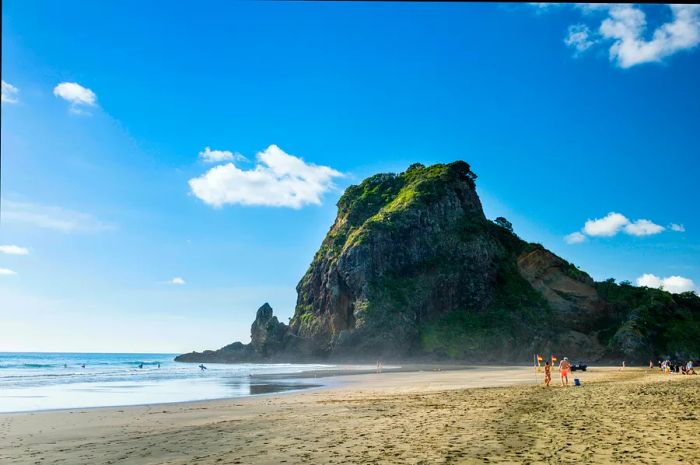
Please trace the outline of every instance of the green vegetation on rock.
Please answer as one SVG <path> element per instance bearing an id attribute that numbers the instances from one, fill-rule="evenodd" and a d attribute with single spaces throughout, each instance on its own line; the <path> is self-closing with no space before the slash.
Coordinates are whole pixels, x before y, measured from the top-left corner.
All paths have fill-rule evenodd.
<path id="1" fill-rule="evenodd" d="M 652 358 L 660 356 L 666 356 L 687 358 L 700 356 L 700 297 L 691 292 L 672 294 L 662 290 L 633 286 L 627 283 L 617 284 L 612 280 L 596 283 L 597 292 L 611 305 L 606 319 L 601 325 L 600 339 L 612 353 L 622 356 L 634 356 Z"/>

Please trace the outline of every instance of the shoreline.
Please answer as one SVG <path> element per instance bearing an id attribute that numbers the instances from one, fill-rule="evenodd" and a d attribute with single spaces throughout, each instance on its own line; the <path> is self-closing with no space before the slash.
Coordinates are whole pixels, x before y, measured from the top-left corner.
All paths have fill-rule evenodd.
<path id="1" fill-rule="evenodd" d="M 386 369 L 381 373 L 377 373 L 373 370 L 353 370 L 349 369 L 321 370 L 311 370 L 290 374 L 281 373 L 277 374 L 249 375 L 249 379 L 264 380 L 281 380 L 309 379 L 328 380 L 328 382 L 298 389 L 240 396 L 169 402 L 81 407 L 72 407 L 12 412 L 0 412 L 0 418 L 11 416 L 38 415 L 56 413 L 66 413 L 70 414 L 88 411 L 103 411 L 107 412 L 144 409 L 153 409 L 202 404 L 216 404 L 248 401 L 270 397 L 286 397 L 315 392 L 340 390 L 371 386 L 371 383 L 365 383 L 367 376 L 380 377 L 395 374 L 434 374 L 477 370 L 484 369 L 495 372 L 507 371 L 515 369 L 523 371 L 523 366 L 461 366 L 441 367 L 431 370 L 423 369 L 429 366 L 421 365 L 422 369 L 415 367 L 402 367 Z M 529 367 L 530 381 L 521 375 L 523 384 L 535 384 L 535 380 L 533 367 Z M 450 384 L 444 389 L 469 389 L 474 387 L 457 384 Z M 504 386 L 499 381 L 494 384 L 478 385 L 473 388 Z"/>
<path id="2" fill-rule="evenodd" d="M 265 392 L 236 396 L 228 396 L 166 402 L 146 402 L 142 403 L 77 407 L 65 407 L 29 410 L 0 412 L 0 417 L 14 415 L 25 415 L 58 412 L 68 412 L 140 408 L 156 408 L 173 406 L 232 401 L 236 401 L 274 396 L 288 396 L 307 392 L 343 388 L 347 384 L 362 384 L 362 378 L 355 377 L 373 376 L 386 376 L 392 374 L 433 374 L 453 372 L 487 370 L 493 372 L 506 372 L 516 370 L 530 373 L 530 380 L 524 375 L 523 380 L 516 384 L 535 384 L 536 379 L 541 381 L 543 373 L 534 374 L 534 366 L 512 365 L 508 366 L 498 365 L 416 364 L 385 368 L 379 374 L 373 369 L 353 369 L 349 368 L 321 369 L 314 369 L 293 373 L 249 374 L 248 379 L 263 382 L 269 381 L 271 386 L 282 381 L 287 382 L 317 380 L 318 384 L 301 385 L 297 388 L 276 390 L 271 392 Z M 591 367 L 587 373 L 603 371 L 617 371 L 620 367 L 610 366 Z M 445 389 L 469 389 L 472 387 L 457 385 Z M 500 382 L 493 385 L 486 385 L 478 387 L 494 387 L 504 385 Z M 558 381 L 557 375 L 553 369 L 553 385 Z M 571 378 L 572 382 L 575 377 L 577 372 L 573 372 Z M 629 369 L 643 369 L 634 367 Z"/>
<path id="3" fill-rule="evenodd" d="M 376 371 L 372 369 L 356 369 L 339 367 L 334 369 L 312 369 L 295 373 L 249 374 L 248 379 L 262 382 L 269 381 L 271 386 L 286 381 L 293 382 L 299 380 L 305 382 L 312 380 L 328 380 L 324 383 L 301 385 L 297 388 L 276 390 L 271 392 L 234 396 L 228 396 L 168 402 L 148 402 L 132 404 L 127 404 L 75 407 L 66 407 L 0 412 L 0 417 L 8 415 L 18 415 L 37 414 L 53 412 L 69 412 L 104 409 L 120 409 L 154 407 L 164 407 L 181 404 L 192 404 L 223 401 L 229 401 L 278 395 L 282 396 L 323 389 L 330 389 L 341 386 L 343 382 L 336 379 L 348 376 L 377 375 Z M 467 370 L 485 368 L 497 370 L 502 368 L 490 366 L 430 365 L 420 364 L 386 368 L 378 375 L 385 375 L 391 373 L 413 373 Z"/>
<path id="4" fill-rule="evenodd" d="M 315 390 L 324 388 L 324 385 L 309 385 L 309 387 L 303 387 L 296 389 L 234 397 L 223 397 L 193 400 L 152 403 L 114 405 L 79 407 L 71 407 L 48 409 L 44 409 L 4 412 L 0 411 L 0 419 L 5 416 L 31 415 L 35 414 L 54 413 L 72 413 L 85 411 L 108 410 L 112 410 L 117 409 L 121 410 L 135 408 L 155 408 L 182 405 L 215 402 L 239 400 L 253 398 L 260 398 L 268 396 L 283 395 L 292 395 L 299 392 Z"/>

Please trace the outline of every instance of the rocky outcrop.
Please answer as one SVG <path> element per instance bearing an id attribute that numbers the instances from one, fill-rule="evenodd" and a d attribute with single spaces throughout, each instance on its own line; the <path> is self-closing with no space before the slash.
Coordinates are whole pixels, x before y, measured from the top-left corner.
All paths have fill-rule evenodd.
<path id="1" fill-rule="evenodd" d="M 174 360 L 184 362 L 206 362 L 215 363 L 252 362 L 265 361 L 271 357 L 285 358 L 284 349 L 288 345 L 289 333 L 288 326 L 280 322 L 273 314 L 273 310 L 269 304 L 265 303 L 257 310 L 255 319 L 251 326 L 251 342 L 247 344 L 235 342 L 215 351 L 209 350 L 202 352 L 193 352 L 177 356 Z"/>
<path id="2" fill-rule="evenodd" d="M 700 356 L 700 344 L 693 328 L 700 332 L 700 299 L 694 294 L 674 296 L 665 292 L 609 282 L 595 283 L 589 275 L 537 244 L 528 243 L 518 238 L 507 219 L 486 220 L 475 186 L 476 176 L 466 162 L 460 161 L 426 167 L 416 163 L 400 174 L 378 174 L 348 188 L 339 200 L 337 217 L 297 287 L 297 304 L 289 326 L 278 321 L 268 303 L 259 308 L 251 328 L 251 344 L 234 343 L 216 351 L 179 355 L 180 361 L 294 361 L 314 359 L 433 358 L 481 361 L 528 360 L 534 352 L 556 352 L 593 360 L 608 357 L 642 358 L 665 351 Z"/>
<path id="3" fill-rule="evenodd" d="M 277 317 L 273 316 L 273 310 L 267 302 L 257 310 L 256 317 L 251 326 L 251 340 L 250 345 L 252 350 L 256 353 L 264 357 L 280 352 L 284 347 L 289 330 L 288 326 L 278 321 Z"/>
<path id="4" fill-rule="evenodd" d="M 338 216 L 307 272 L 297 287 L 298 295 L 296 311 L 289 326 L 296 335 L 314 341 L 319 353 L 407 353 L 416 342 L 422 323 L 458 307 L 484 312 L 492 298 L 502 247 L 493 237 L 476 233 L 486 222 L 474 184 L 475 177 L 466 163 L 457 162 L 447 165 L 436 165 L 428 168 L 416 164 L 400 175 L 377 175 L 347 190 L 338 203 Z"/>
<path id="5" fill-rule="evenodd" d="M 593 279 L 587 274 L 544 248 L 536 248 L 520 255 L 517 259 L 518 269 L 520 273 L 534 289 L 541 293 L 558 318 L 558 322 L 570 327 L 585 331 L 592 329 L 599 320 L 605 315 L 606 307 L 605 303 L 599 296 L 595 288 Z"/>

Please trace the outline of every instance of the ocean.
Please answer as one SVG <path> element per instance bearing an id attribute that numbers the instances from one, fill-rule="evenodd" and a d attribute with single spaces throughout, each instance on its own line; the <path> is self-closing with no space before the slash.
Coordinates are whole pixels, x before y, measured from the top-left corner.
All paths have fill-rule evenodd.
<path id="1" fill-rule="evenodd" d="M 195 364 L 173 362 L 175 354 L 93 353 L 22 353 L 0 352 L 0 409 L 1 413 L 59 409 L 138 405 L 239 397 L 310 388 L 318 386 L 312 379 L 294 379 L 294 375 L 304 371 L 334 368 L 334 365 L 306 364 L 205 364 L 207 370 L 202 370 Z M 286 374 L 290 376 L 266 381 L 249 375 Z"/>

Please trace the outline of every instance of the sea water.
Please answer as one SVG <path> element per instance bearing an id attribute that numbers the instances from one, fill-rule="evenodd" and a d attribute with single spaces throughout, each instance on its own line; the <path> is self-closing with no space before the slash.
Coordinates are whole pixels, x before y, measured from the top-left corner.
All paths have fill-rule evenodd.
<path id="1" fill-rule="evenodd" d="M 319 385 L 307 379 L 294 379 L 295 374 L 310 370 L 329 369 L 334 365 L 292 364 L 206 364 L 206 370 L 201 370 L 197 364 L 173 362 L 175 354 L 93 353 L 16 353 L 0 352 L 0 413 L 41 410 L 151 404 L 237 397 L 309 388 Z M 285 374 L 290 376 L 264 381 L 265 374 Z"/>

